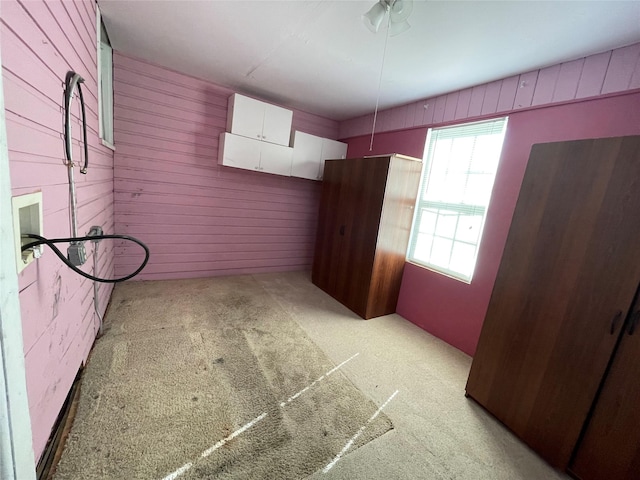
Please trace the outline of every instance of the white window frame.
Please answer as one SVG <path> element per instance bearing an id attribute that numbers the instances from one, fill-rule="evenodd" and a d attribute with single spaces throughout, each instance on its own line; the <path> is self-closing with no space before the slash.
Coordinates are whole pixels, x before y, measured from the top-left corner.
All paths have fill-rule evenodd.
<path id="1" fill-rule="evenodd" d="M 96 6 L 97 48 L 98 107 L 99 133 L 102 144 L 115 151 L 113 137 L 113 51 L 108 38 L 103 40 L 102 35 L 103 24 L 101 13 L 97 3 Z"/>
<path id="2" fill-rule="evenodd" d="M 407 261 L 467 283 L 471 283 L 483 234 L 483 230 L 495 179 L 498 169 L 508 121 L 508 116 L 494 119 L 429 129 L 425 146 L 423 168 L 418 196 L 415 207 L 407 256 Z M 427 198 L 434 159 L 434 154 L 438 140 L 444 141 L 456 138 L 482 137 L 488 135 L 499 135 L 500 143 L 493 171 L 482 174 L 492 173 L 491 183 L 487 197 L 477 204 L 467 204 L 463 201 L 451 203 Z M 427 232 L 420 231 L 423 214 L 435 214 L 435 220 L 428 259 L 424 255 L 416 254 L 419 249 L 419 235 Z M 473 263 L 467 273 L 452 267 L 455 245 L 461 248 L 474 247 Z M 465 240 L 459 232 L 460 221 L 465 218 L 482 216 L 478 229 L 476 240 Z M 451 248 L 448 266 L 439 265 L 433 262 L 433 250 L 437 237 L 442 242 L 450 242 Z M 456 218 L 452 234 L 440 237 L 437 233 L 438 223 L 448 216 Z M 468 161 L 465 182 L 472 178 L 471 163 L 470 156 Z M 452 161 L 450 156 L 447 166 L 447 175 Z M 477 152 L 475 142 L 472 151 Z M 466 182 L 464 192 L 468 192 Z"/>

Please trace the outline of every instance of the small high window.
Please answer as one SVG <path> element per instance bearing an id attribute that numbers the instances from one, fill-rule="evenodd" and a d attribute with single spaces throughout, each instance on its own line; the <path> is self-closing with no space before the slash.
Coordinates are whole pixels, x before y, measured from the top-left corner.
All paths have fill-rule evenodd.
<path id="1" fill-rule="evenodd" d="M 430 129 L 427 138 L 421 185 L 415 211 L 408 254 L 409 261 L 470 283 L 472 278 L 492 189 L 500 157 L 507 122 L 504 118 L 449 127 Z"/>
<path id="2" fill-rule="evenodd" d="M 113 54 L 111 44 L 100 13 L 99 9 L 97 9 L 97 25 L 98 39 L 97 43 L 98 71 L 98 88 L 99 92 L 98 99 L 99 121 L 99 127 L 100 137 L 105 145 L 111 148 L 114 148 L 113 129 Z"/>

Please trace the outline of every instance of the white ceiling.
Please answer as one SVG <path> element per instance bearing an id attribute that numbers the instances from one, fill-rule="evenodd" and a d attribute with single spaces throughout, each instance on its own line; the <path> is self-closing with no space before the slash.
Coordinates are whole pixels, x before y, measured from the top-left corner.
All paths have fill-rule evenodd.
<path id="1" fill-rule="evenodd" d="M 113 47 L 117 50 L 215 83 L 249 95 L 337 120 L 341 120 L 373 112 L 376 102 L 387 27 L 375 35 L 366 29 L 360 18 L 376 1 L 289 0 L 281 1 L 212 0 L 208 1 L 181 0 L 175 1 L 98 0 Z M 398 36 L 389 37 L 380 90 L 380 109 L 396 106 L 640 41 L 640 1 L 416 1 L 409 22 L 413 28 Z"/>

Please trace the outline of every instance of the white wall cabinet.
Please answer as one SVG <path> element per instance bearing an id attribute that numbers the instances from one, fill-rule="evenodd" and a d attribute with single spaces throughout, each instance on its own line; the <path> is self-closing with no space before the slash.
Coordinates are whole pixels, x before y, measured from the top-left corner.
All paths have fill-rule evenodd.
<path id="1" fill-rule="evenodd" d="M 234 94 L 229 97 L 228 104 L 227 132 L 261 141 L 282 145 L 288 147 L 289 143 L 292 123 L 293 111 L 238 94 Z"/>
<path id="2" fill-rule="evenodd" d="M 315 180 L 322 180 L 325 159 L 345 159 L 347 151 L 347 144 L 330 139 L 320 137 L 295 130 L 293 137 L 293 158 L 291 170 L 291 175 L 297 177 Z"/>
<path id="3" fill-rule="evenodd" d="M 222 165 L 249 170 L 288 176 L 291 176 L 291 170 L 293 151 L 291 147 L 273 144 L 255 139 L 233 134 L 224 131 L 220 136 L 219 145 L 218 163 Z"/>

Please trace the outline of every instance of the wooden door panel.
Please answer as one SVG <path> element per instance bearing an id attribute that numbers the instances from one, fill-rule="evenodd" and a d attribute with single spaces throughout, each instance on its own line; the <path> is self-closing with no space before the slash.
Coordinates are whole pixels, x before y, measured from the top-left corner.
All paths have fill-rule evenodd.
<path id="1" fill-rule="evenodd" d="M 636 182 L 640 175 L 640 142 L 634 137 L 537 145 L 533 148 L 467 386 L 467 393 L 483 405 L 554 466 L 565 469 L 615 344 L 620 329 L 609 335 L 610 322 L 617 311 L 628 312 L 640 274 L 640 265 L 628 266 L 640 242 L 640 222 L 628 222 L 630 212 L 640 212 L 640 190 Z"/>
<path id="2" fill-rule="evenodd" d="M 331 255 L 334 260 L 331 273 L 332 281 L 335 285 L 334 292 L 334 298 L 344 304 L 346 296 L 346 287 L 350 271 L 348 251 L 348 238 L 351 220 L 355 213 L 353 205 L 353 192 L 354 184 L 357 180 L 357 171 L 355 171 L 356 160 L 348 159 L 344 161 L 330 161 L 325 163 L 325 165 L 341 165 L 341 190 L 335 213 L 338 218 L 335 228 L 334 234 L 338 240 L 335 242 L 340 248 L 332 250 Z"/>
<path id="3" fill-rule="evenodd" d="M 385 192 L 385 188 L 389 162 L 389 157 L 374 157 L 354 160 L 353 181 L 350 190 L 352 194 L 350 198 L 347 235 L 345 240 L 343 286 L 345 293 L 344 303 L 363 318 L 367 318 L 366 313 L 367 304 L 370 293 L 372 269 L 375 256 L 380 218 Z"/>
<path id="4" fill-rule="evenodd" d="M 631 325 L 627 325 L 626 331 L 622 338 L 608 373 L 604 381 L 602 390 L 596 401 L 592 417 L 587 424 L 584 436 L 577 449 L 570 471 L 582 480 L 598 480 L 603 478 L 621 480 L 636 480 L 640 474 L 640 331 L 637 324 L 633 335 L 629 335 Z M 640 314 L 640 305 L 636 305 L 631 319 Z"/>

